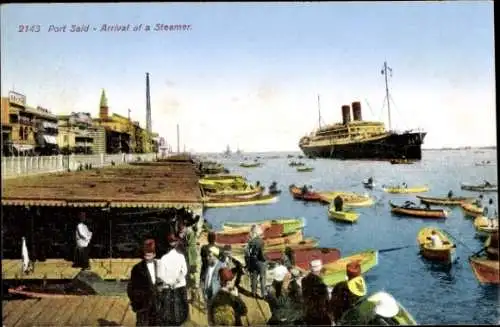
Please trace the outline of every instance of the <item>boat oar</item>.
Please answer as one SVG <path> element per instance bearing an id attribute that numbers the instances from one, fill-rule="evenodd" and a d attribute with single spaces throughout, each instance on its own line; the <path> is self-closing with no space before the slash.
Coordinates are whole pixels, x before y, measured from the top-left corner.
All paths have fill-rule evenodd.
<path id="1" fill-rule="evenodd" d="M 446 232 L 447 236 L 448 235 L 454 240 L 458 243 L 462 245 L 471 252 L 473 252 L 475 251 L 470 248 L 464 243 L 459 239 L 454 236 L 447 231 Z"/>
<path id="2" fill-rule="evenodd" d="M 379 253 L 383 253 L 390 252 L 402 249 L 417 246 L 415 245 L 406 245 L 404 246 L 396 247 L 384 249 L 378 250 Z"/>

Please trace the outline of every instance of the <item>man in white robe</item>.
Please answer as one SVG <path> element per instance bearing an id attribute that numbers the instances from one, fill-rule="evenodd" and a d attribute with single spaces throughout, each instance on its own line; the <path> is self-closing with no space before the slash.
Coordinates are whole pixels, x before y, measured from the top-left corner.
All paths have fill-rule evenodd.
<path id="1" fill-rule="evenodd" d="M 76 236 L 76 246 L 75 257 L 73 267 L 79 267 L 83 269 L 81 270 L 86 270 L 90 269 L 89 258 L 89 244 L 91 240 L 92 236 L 92 232 L 88 228 L 86 224 L 86 216 L 85 212 L 79 212 L 79 218 L 80 222 L 77 226 L 75 234 Z"/>

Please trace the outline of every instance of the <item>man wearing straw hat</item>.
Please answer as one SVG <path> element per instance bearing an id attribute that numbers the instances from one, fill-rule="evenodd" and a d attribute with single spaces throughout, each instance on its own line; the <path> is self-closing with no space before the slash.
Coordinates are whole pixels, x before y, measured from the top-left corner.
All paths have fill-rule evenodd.
<path id="1" fill-rule="evenodd" d="M 131 303 L 132 309 L 136 314 L 136 326 L 155 326 L 158 324 L 157 317 L 157 305 L 158 299 L 156 283 L 157 281 L 157 269 L 158 265 L 155 259 L 156 252 L 155 241 L 152 239 L 148 239 L 144 242 L 143 251 L 143 259 L 132 268 L 130 281 L 127 288 L 127 293 Z"/>
<path id="2" fill-rule="evenodd" d="M 215 246 L 211 246 L 208 250 L 207 266 L 203 280 L 204 281 L 203 288 L 203 292 L 207 309 L 209 307 L 211 300 L 219 290 L 221 286 L 219 276 L 219 270 L 224 267 L 218 258 L 219 258 L 220 252 L 219 248 Z"/>
<path id="3" fill-rule="evenodd" d="M 361 298 L 365 296 L 367 291 L 365 281 L 361 274 L 361 267 L 358 261 L 353 261 L 346 265 L 346 281 L 343 281 L 337 284 L 332 291 L 330 306 L 332 310 L 333 317 L 335 322 L 338 322 L 342 315 L 353 307 Z"/>

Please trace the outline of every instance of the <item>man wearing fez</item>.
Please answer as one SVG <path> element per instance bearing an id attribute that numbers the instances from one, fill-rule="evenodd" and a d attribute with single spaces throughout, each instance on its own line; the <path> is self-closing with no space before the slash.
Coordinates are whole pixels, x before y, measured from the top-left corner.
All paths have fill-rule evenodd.
<path id="1" fill-rule="evenodd" d="M 155 242 L 153 239 L 148 239 L 144 242 L 143 253 L 143 259 L 132 268 L 130 281 L 127 288 L 127 293 L 131 303 L 132 309 L 136 314 L 136 326 L 158 326 L 157 311 L 158 300 L 156 282 L 157 284 L 157 275 L 158 263 L 155 257 L 156 253 Z"/>
<path id="2" fill-rule="evenodd" d="M 75 234 L 76 236 L 76 244 L 75 257 L 73 267 L 79 267 L 85 270 L 90 269 L 89 258 L 89 244 L 92 237 L 92 232 L 88 228 L 86 224 L 86 212 L 79 212 L 79 223 L 77 226 Z"/>

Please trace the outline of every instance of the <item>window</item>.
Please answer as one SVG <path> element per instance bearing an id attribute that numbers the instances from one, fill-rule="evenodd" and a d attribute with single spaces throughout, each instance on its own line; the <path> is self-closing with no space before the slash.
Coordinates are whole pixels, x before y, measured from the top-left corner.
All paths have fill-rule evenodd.
<path id="1" fill-rule="evenodd" d="M 67 144 L 69 143 L 69 135 L 64 135 L 64 143 Z"/>
<path id="2" fill-rule="evenodd" d="M 24 127 L 21 126 L 19 129 L 19 138 L 20 140 L 24 140 Z"/>

